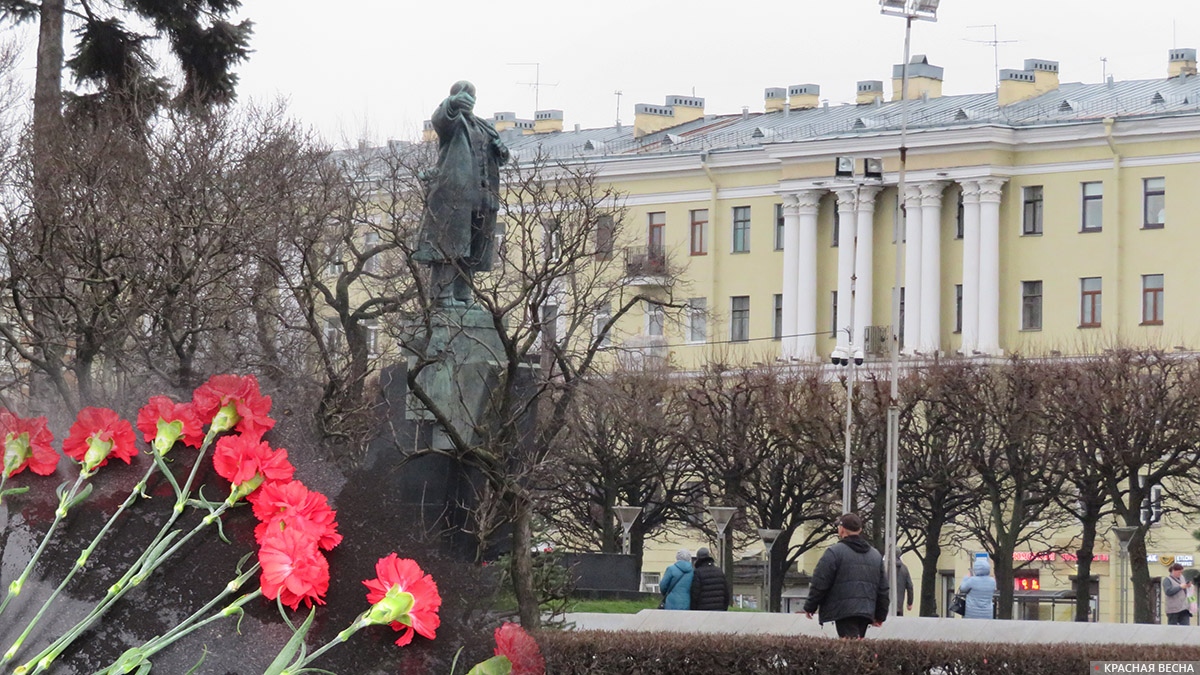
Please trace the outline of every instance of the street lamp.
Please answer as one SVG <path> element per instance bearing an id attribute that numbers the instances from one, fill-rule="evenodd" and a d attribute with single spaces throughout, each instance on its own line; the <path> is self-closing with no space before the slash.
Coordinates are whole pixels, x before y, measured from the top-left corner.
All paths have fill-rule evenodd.
<path id="1" fill-rule="evenodd" d="M 1119 617 L 1120 623 L 1126 623 L 1127 619 L 1128 589 L 1128 550 L 1130 541 L 1139 528 L 1128 526 L 1117 526 L 1112 528 L 1119 542 L 1119 555 L 1120 559 L 1119 572 L 1120 576 L 1119 597 L 1120 606 Z"/>
<path id="2" fill-rule="evenodd" d="M 614 506 L 614 509 L 621 523 L 623 529 L 622 542 L 622 552 L 626 555 L 630 555 L 630 545 L 629 536 L 632 526 L 642 510 L 642 507 L 628 506 Z"/>
<path id="3" fill-rule="evenodd" d="M 726 562 L 723 556 L 725 551 L 724 536 L 727 527 L 733 516 L 737 511 L 737 507 L 729 507 L 711 506 L 707 509 L 711 516 L 717 529 L 718 537 L 717 560 L 720 561 L 722 568 L 726 568 Z"/>
<path id="4" fill-rule="evenodd" d="M 892 302 L 891 388 L 887 419 L 887 445 L 885 543 L 885 561 L 891 592 L 890 612 L 895 615 L 898 605 L 896 555 L 899 411 L 898 391 L 899 373 L 899 352 L 900 290 L 903 283 L 903 243 L 905 238 L 906 216 L 905 200 L 906 178 L 909 67 L 911 29 L 914 19 L 935 22 L 939 0 L 880 0 L 881 14 L 904 17 L 905 31 L 901 86 L 901 119 L 896 218 L 897 227 L 895 277 Z"/>
<path id="5" fill-rule="evenodd" d="M 765 607 L 764 611 L 771 612 L 771 553 L 774 545 L 782 532 L 780 529 L 759 529 L 758 533 L 763 543 L 766 556 L 765 575 L 765 584 L 764 603 Z"/>

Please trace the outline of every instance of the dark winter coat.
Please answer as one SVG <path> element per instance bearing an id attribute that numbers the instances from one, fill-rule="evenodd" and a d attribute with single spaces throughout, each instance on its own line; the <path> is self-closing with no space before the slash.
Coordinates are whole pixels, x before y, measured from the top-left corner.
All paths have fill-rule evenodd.
<path id="1" fill-rule="evenodd" d="M 805 612 L 818 612 L 821 623 L 856 617 L 880 623 L 886 619 L 889 606 L 889 587 L 881 554 L 859 535 L 845 537 L 825 551 L 815 568 L 804 608 Z"/>
<path id="2" fill-rule="evenodd" d="M 725 611 L 731 603 L 731 589 L 722 570 L 716 566 L 714 560 L 710 557 L 696 559 L 691 588 L 691 610 Z"/>

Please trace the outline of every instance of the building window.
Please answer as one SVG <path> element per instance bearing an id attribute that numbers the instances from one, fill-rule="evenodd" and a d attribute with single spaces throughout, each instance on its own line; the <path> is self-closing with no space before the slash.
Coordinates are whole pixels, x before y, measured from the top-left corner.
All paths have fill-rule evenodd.
<path id="1" fill-rule="evenodd" d="M 601 260 L 610 260 L 613 256 L 615 237 L 615 218 L 611 215 L 602 215 L 597 218 L 595 233 L 596 259 Z"/>
<path id="2" fill-rule="evenodd" d="M 955 326 L 954 333 L 962 333 L 963 305 L 963 284 L 955 284 Z"/>
<path id="3" fill-rule="evenodd" d="M 690 211 L 690 255 L 706 255 L 707 251 L 705 235 L 705 231 L 708 225 L 708 209 L 700 209 Z"/>
<path id="4" fill-rule="evenodd" d="M 645 304 L 646 324 L 646 335 L 653 337 L 662 337 L 664 333 L 665 313 L 662 305 L 657 303 L 647 301 Z"/>
<path id="5" fill-rule="evenodd" d="M 1042 301 L 1043 285 L 1042 281 L 1023 281 L 1022 286 L 1022 303 L 1021 330 L 1042 330 Z"/>
<path id="6" fill-rule="evenodd" d="M 1160 274 L 1142 276 L 1143 296 L 1142 325 L 1159 325 L 1163 324 L 1164 308 L 1164 275 Z"/>
<path id="7" fill-rule="evenodd" d="M 831 324 L 831 333 L 830 337 L 835 338 L 837 337 L 838 325 L 838 291 L 831 291 L 831 315 L 832 319 Z"/>
<path id="8" fill-rule="evenodd" d="M 366 255 L 374 248 L 380 244 L 380 235 L 374 231 L 370 231 L 364 234 L 363 245 L 363 254 Z M 378 272 L 380 268 L 380 255 L 377 253 L 369 255 L 363 262 L 363 271 L 368 274 L 372 274 Z"/>
<path id="9" fill-rule="evenodd" d="M 377 321 L 373 319 L 364 323 L 364 328 L 368 357 L 375 358 L 379 356 L 378 344 L 378 340 L 380 329 Z"/>
<path id="10" fill-rule="evenodd" d="M 774 294 L 773 311 L 773 339 L 780 340 L 783 334 L 782 318 L 783 312 L 783 294 Z"/>
<path id="11" fill-rule="evenodd" d="M 1028 186 L 1023 188 L 1023 210 L 1022 235 L 1039 235 L 1043 233 L 1043 186 Z"/>
<path id="12" fill-rule="evenodd" d="M 606 327 L 611 318 L 612 312 L 611 303 L 601 303 L 597 305 L 593 319 L 593 339 L 599 338 L 598 347 L 602 348 L 611 345 L 611 330 L 607 329 Z"/>
<path id="13" fill-rule="evenodd" d="M 1103 182 L 1083 182 L 1082 187 L 1082 198 L 1081 231 L 1086 232 L 1100 231 L 1102 227 L 1103 199 Z"/>
<path id="14" fill-rule="evenodd" d="M 1101 326 L 1102 306 L 1102 281 L 1100 277 L 1081 278 L 1081 305 L 1080 328 L 1092 328 Z"/>
<path id="15" fill-rule="evenodd" d="M 774 239 L 774 250 L 779 251 L 784 250 L 785 224 L 783 204 L 779 203 L 774 205 L 775 218 Z"/>
<path id="16" fill-rule="evenodd" d="M 955 239 L 962 239 L 964 236 L 965 227 L 964 222 L 964 216 L 965 210 L 963 193 L 961 190 L 958 192 L 956 212 L 956 230 Z"/>
<path id="17" fill-rule="evenodd" d="M 733 296 L 731 299 L 730 339 L 734 342 L 743 342 L 749 340 L 749 326 L 750 300 L 749 296 Z"/>
<path id="18" fill-rule="evenodd" d="M 548 349 L 557 346 L 559 309 L 557 304 L 552 299 L 541 308 L 540 326 L 541 348 Z"/>
<path id="19" fill-rule="evenodd" d="M 326 318 L 323 325 L 323 339 L 327 352 L 336 354 L 341 351 L 342 339 L 341 323 L 336 318 Z"/>
<path id="20" fill-rule="evenodd" d="M 498 220 L 496 224 L 493 255 L 493 265 L 498 267 L 501 266 L 505 256 L 505 238 L 507 226 L 506 222 L 502 220 Z"/>
<path id="21" fill-rule="evenodd" d="M 732 252 L 737 253 L 749 252 L 750 248 L 750 216 L 751 210 L 749 206 L 733 207 L 733 245 Z"/>
<path id="22" fill-rule="evenodd" d="M 554 218 L 546 218 L 542 220 L 543 232 L 543 247 L 546 261 L 552 263 L 558 262 L 560 258 L 562 246 L 560 224 L 558 220 Z"/>
<path id="23" fill-rule="evenodd" d="M 832 236 L 832 247 L 839 247 L 840 229 L 840 212 L 837 208 L 836 199 L 834 202 Z"/>
<path id="24" fill-rule="evenodd" d="M 647 244 L 651 252 L 655 252 L 663 250 L 665 242 L 665 232 L 666 216 L 665 212 L 654 212 L 648 214 L 648 233 Z"/>
<path id="25" fill-rule="evenodd" d="M 1165 224 L 1165 178 L 1157 177 L 1144 179 L 1144 228 L 1162 228 Z"/>
<path id="26" fill-rule="evenodd" d="M 695 343 L 704 343 L 707 339 L 707 298 L 691 298 L 688 302 L 688 341 Z"/>

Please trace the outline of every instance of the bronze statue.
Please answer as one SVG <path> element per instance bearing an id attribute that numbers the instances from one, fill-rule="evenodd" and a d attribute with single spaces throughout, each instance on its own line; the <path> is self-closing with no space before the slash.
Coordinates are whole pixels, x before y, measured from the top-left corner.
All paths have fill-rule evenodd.
<path id="1" fill-rule="evenodd" d="M 450 94 L 432 114 L 432 125 L 439 138 L 439 155 L 437 168 L 421 177 L 426 181 L 427 197 L 418 247 L 413 259 L 431 266 L 431 292 L 436 304 L 444 307 L 472 305 L 470 280 L 475 272 L 491 270 L 495 244 L 496 219 L 499 208 L 499 167 L 509 159 L 509 152 L 490 123 L 473 115 L 476 88 L 468 81 L 458 81 L 451 87 Z"/>

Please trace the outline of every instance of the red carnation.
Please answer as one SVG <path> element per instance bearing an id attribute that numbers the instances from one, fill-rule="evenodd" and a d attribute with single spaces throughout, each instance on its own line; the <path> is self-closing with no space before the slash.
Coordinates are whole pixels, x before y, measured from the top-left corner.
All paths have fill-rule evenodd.
<path id="1" fill-rule="evenodd" d="M 261 545 L 270 532 L 292 529 L 317 541 L 320 548 L 329 551 L 339 543 L 343 537 L 337 533 L 336 512 L 329 507 L 327 499 L 323 494 L 309 490 L 299 481 L 294 480 L 287 482 L 268 482 L 250 496 L 255 516 L 261 521 L 255 531 L 256 540 Z"/>
<path id="2" fill-rule="evenodd" d="M 393 553 L 378 561 L 376 565 L 377 578 L 363 582 L 368 589 L 367 599 L 373 606 L 370 617 L 382 617 L 376 623 L 388 622 L 393 629 L 402 632 L 395 644 L 405 646 L 412 641 L 414 631 L 429 639 L 434 639 L 440 622 L 438 612 L 442 601 L 432 576 L 423 573 L 415 561 L 408 559 L 400 559 Z M 405 618 L 410 625 L 400 622 L 399 618 Z"/>
<path id="3" fill-rule="evenodd" d="M 3 470 L 5 477 L 10 477 L 22 471 L 27 467 L 35 473 L 43 476 L 54 474 L 60 457 L 52 446 L 53 436 L 47 427 L 46 417 L 21 418 L 4 409 L 0 409 L 0 435 L 3 439 Z"/>
<path id="4" fill-rule="evenodd" d="M 324 604 L 323 597 L 328 590 L 329 580 L 328 562 L 317 549 L 316 541 L 294 530 L 272 531 L 265 539 L 259 551 L 259 560 L 261 567 L 260 584 L 264 597 L 272 600 L 279 598 L 281 602 L 295 610 L 302 600 L 310 608 L 313 603 Z"/>
<path id="5" fill-rule="evenodd" d="M 512 665 L 511 675 L 545 675 L 545 663 L 538 644 L 522 627 L 517 624 L 506 622 L 496 629 L 494 633 L 496 644 L 494 655 L 507 657 Z"/>
<path id="6" fill-rule="evenodd" d="M 244 434 L 260 435 L 274 426 L 275 421 L 268 416 L 271 406 L 271 398 L 261 394 L 255 376 L 215 375 L 194 391 L 193 398 L 196 413 L 202 421 L 211 420 L 214 427 L 220 432 L 233 428 Z"/>
<path id="7" fill-rule="evenodd" d="M 63 453 L 84 465 L 82 470 L 90 472 L 105 465 L 110 456 L 120 459 L 127 463 L 137 454 L 135 433 L 130 423 L 118 416 L 116 412 L 106 408 L 87 407 L 80 411 L 74 424 L 70 427 L 68 436 L 63 444 Z"/>
<path id="8" fill-rule="evenodd" d="M 182 441 L 185 445 L 195 448 L 201 447 L 204 437 L 203 427 L 192 403 L 177 403 L 165 396 L 156 396 L 149 399 L 148 403 L 139 410 L 137 421 L 138 430 L 142 432 L 145 442 L 155 444 L 157 440 L 163 447 L 158 449 L 164 453 L 172 447 L 176 441 Z"/>
<path id="9" fill-rule="evenodd" d="M 229 481 L 244 496 L 250 494 L 264 482 L 291 480 L 295 469 L 288 460 L 286 449 L 272 450 L 267 442 L 262 441 L 260 437 L 241 434 L 239 435 L 222 437 L 217 443 L 213 458 L 214 468 L 219 475 Z"/>

